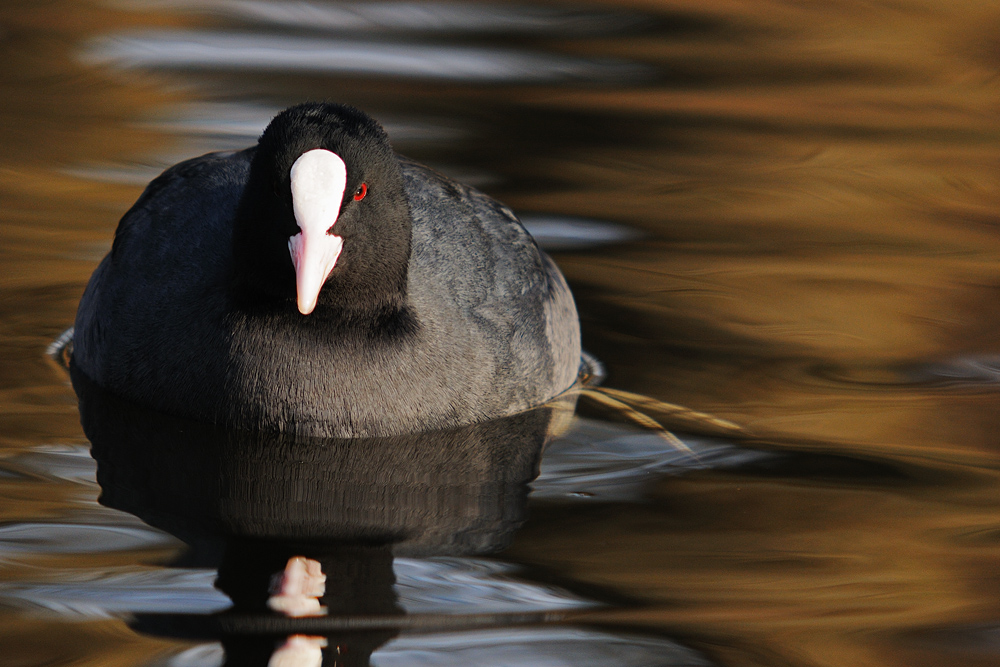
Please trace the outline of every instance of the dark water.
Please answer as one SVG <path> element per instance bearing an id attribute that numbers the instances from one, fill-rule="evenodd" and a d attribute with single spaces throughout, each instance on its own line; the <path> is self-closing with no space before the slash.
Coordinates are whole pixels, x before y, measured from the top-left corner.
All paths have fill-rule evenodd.
<path id="1" fill-rule="evenodd" d="M 286 635 L 328 636 L 326 648 L 304 647 L 305 665 L 322 650 L 330 664 L 421 665 L 712 665 L 743 666 L 992 665 L 1000 663 L 1000 341 L 1000 7 L 988 2 L 642 1 L 588 4 L 259 2 L 254 0 L 63 2 L 6 2 L 0 11 L 0 663 L 6 665 L 219 665 L 264 664 Z M 464 466 L 446 469 L 436 460 L 379 460 L 392 483 L 374 497 L 355 458 L 335 459 L 353 476 L 334 501 L 309 495 L 287 471 L 302 454 L 297 443 L 273 445 L 274 459 L 253 458 L 263 447 L 218 434 L 198 436 L 222 449 L 173 450 L 172 425 L 98 406 L 92 432 L 105 500 L 67 373 L 45 356 L 46 346 L 70 324 L 88 275 L 108 247 L 117 220 L 157 170 L 186 156 L 248 144 L 276 110 L 304 99 L 331 99 L 360 105 L 385 123 L 400 151 L 496 195 L 524 216 L 569 277 L 581 311 L 585 346 L 607 365 L 607 385 L 712 414 L 746 428 L 748 438 L 680 435 L 693 454 L 655 433 L 587 412 L 547 446 L 530 498 L 523 490 L 549 423 L 506 425 L 503 438 L 526 449 L 506 460 L 483 456 L 496 432 L 454 440 Z M 263 593 L 240 593 L 236 580 L 265 581 L 305 534 L 342 530 L 344 519 L 404 536 L 395 555 L 376 545 L 316 551 L 327 575 L 326 617 L 282 620 L 259 611 Z M 271 541 L 210 539 L 219 522 Z M 263 497 L 238 482 L 263 470 L 274 479 Z M 241 472 L 218 467 L 232 447 L 247 454 Z M 209 519 L 188 506 L 217 503 Z"/>

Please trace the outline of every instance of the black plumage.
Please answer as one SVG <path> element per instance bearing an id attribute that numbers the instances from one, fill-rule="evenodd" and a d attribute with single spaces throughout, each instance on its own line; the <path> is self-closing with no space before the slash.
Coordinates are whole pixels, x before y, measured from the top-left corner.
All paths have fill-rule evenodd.
<path id="1" fill-rule="evenodd" d="M 558 269 L 537 246 L 509 209 L 481 193 L 394 153 L 380 125 L 357 109 L 333 104 L 304 104 L 285 111 L 272 121 L 256 146 L 239 152 L 210 154 L 178 164 L 154 180 L 120 222 L 111 251 L 96 270 L 81 301 L 76 320 L 73 364 L 99 385 L 123 397 L 169 413 L 251 430 L 275 430 L 322 436 L 383 436 L 466 424 L 512 414 L 547 401 L 574 384 L 580 363 L 579 325 L 572 296 Z M 296 282 L 288 242 L 297 229 L 288 171 L 302 153 L 317 148 L 333 151 L 346 163 L 347 180 L 339 216 L 330 232 L 343 237 L 343 251 L 320 292 L 315 310 L 304 316 L 296 306 Z M 363 182 L 368 190 L 359 202 L 352 197 Z"/>

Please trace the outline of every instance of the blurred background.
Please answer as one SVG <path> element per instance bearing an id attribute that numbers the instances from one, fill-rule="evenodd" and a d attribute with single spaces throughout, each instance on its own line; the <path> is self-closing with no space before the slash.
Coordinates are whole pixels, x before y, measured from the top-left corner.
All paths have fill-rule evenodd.
<path id="1" fill-rule="evenodd" d="M 677 476 L 631 467 L 643 488 L 615 500 L 581 492 L 531 498 L 529 519 L 510 548 L 488 562 L 517 569 L 529 586 L 551 586 L 603 604 L 578 610 L 541 652 L 521 661 L 503 651 L 531 643 L 543 625 L 478 639 L 481 653 L 457 653 L 466 664 L 993 665 L 1000 662 L 1000 409 L 1000 6 L 984 1 L 637 0 L 574 2 L 251 0 L 9 0 L 0 7 L 0 605 L 4 659 L 11 665 L 220 664 L 212 641 L 155 637 L 129 629 L 129 613 L 224 607 L 208 570 L 173 568 L 180 542 L 98 503 L 93 468 L 67 375 L 44 355 L 46 346 L 70 325 L 87 278 L 109 247 L 118 220 L 152 177 L 184 157 L 250 145 L 276 111 L 302 100 L 330 100 L 358 105 L 384 123 L 398 151 L 491 194 L 514 208 L 563 269 L 578 301 L 586 348 L 605 363 L 608 385 L 714 414 L 750 429 L 754 450 L 781 454 L 765 464 L 697 465 Z M 447 664 L 397 648 L 379 664 Z M 595 474 L 605 474 L 623 435 L 608 432 Z"/>

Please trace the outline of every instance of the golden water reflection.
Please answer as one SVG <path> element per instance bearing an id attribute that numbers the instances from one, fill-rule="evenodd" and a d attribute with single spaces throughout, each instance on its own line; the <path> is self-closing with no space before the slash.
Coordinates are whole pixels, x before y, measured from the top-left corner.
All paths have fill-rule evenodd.
<path id="1" fill-rule="evenodd" d="M 701 473 L 660 485 L 654 504 L 624 513 L 605 507 L 586 512 L 551 509 L 531 523 L 515 543 L 514 555 L 531 563 L 556 568 L 563 576 L 630 595 L 648 607 L 590 614 L 591 620 L 633 627 L 665 629 L 725 657 L 724 664 L 869 665 L 913 665 L 914 638 L 933 628 L 973 626 L 1000 613 L 1000 588 L 995 573 L 1000 551 L 996 530 L 1000 524 L 996 474 L 963 471 L 854 466 L 849 479 L 837 479 L 835 461 L 825 461 L 820 472 L 788 471 L 787 476 Z"/>
<path id="2" fill-rule="evenodd" d="M 195 13 L 181 4 L 134 8 L 124 3 L 8 2 L 0 11 L 0 433 L 4 452 L 56 441 L 83 442 L 72 393 L 39 353 L 70 322 L 87 277 L 109 243 L 117 219 L 138 194 L 137 178 L 212 138 L 168 123 L 172 110 L 208 103 L 276 108 L 305 98 L 331 97 L 360 105 L 378 115 L 460 129 L 452 139 L 401 145 L 412 156 L 476 181 L 519 211 L 613 221 L 643 232 L 643 240 L 557 256 L 579 299 L 586 346 L 608 365 L 610 385 L 710 412 L 747 426 L 769 447 L 801 453 L 799 463 L 776 470 L 704 471 L 661 482 L 647 504 L 561 507 L 539 503 L 508 556 L 645 604 L 586 615 L 585 619 L 684 638 L 727 665 L 876 665 L 995 664 L 1000 650 L 974 631 L 1000 625 L 996 570 L 1000 521 L 998 377 L 988 371 L 1000 354 L 1000 77 L 1000 7 L 985 1 L 826 2 L 633 1 L 589 5 L 645 18 L 645 24 L 612 23 L 608 31 L 428 32 L 409 27 L 404 37 L 546 54 L 579 62 L 635 63 L 644 78 L 488 83 L 390 75 L 156 64 L 118 69 L 80 57 L 94 41 L 155 30 L 275 32 L 266 19 Z M 134 637 L 119 624 L 79 625 L 57 642 L 70 655 L 83 644 L 106 664 L 130 664 L 163 648 L 162 641 Z M 58 517 L 80 499 L 76 489 L 0 480 L 5 521 Z M 61 628 L 20 619 L 26 639 L 6 642 L 33 656 Z M 29 576 L 22 562 L 5 568 L 5 577 Z M 128 634 L 128 649 L 108 646 Z"/>

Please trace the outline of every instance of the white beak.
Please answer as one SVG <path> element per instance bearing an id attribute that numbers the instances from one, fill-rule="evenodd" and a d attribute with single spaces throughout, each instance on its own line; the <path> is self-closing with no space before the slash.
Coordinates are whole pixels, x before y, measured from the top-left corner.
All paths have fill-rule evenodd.
<path id="1" fill-rule="evenodd" d="M 296 275 L 297 307 L 304 316 L 314 311 L 322 287 L 332 271 L 343 248 L 343 238 L 332 234 L 331 230 L 338 218 L 346 184 L 346 165 L 338 155 L 325 149 L 313 149 L 302 154 L 295 162 L 290 171 L 293 212 L 300 232 L 289 238 L 288 245 Z"/>

